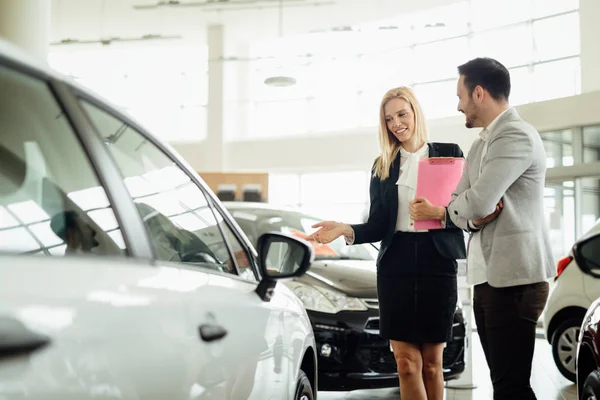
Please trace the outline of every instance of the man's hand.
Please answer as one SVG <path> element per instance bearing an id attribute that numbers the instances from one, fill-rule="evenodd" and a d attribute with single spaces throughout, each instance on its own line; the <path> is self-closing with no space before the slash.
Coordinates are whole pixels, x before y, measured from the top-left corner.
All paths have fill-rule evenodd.
<path id="1" fill-rule="evenodd" d="M 416 221 L 423 220 L 444 220 L 446 212 L 444 207 L 432 205 L 427 199 L 423 198 L 415 198 L 409 205 L 409 211 L 411 219 Z"/>
<path id="2" fill-rule="evenodd" d="M 495 211 L 491 214 L 481 219 L 475 220 L 473 221 L 473 225 L 477 228 L 479 228 L 491 222 L 496 219 L 501 212 L 503 208 L 503 204 L 502 200 L 500 200 L 496 207 Z"/>

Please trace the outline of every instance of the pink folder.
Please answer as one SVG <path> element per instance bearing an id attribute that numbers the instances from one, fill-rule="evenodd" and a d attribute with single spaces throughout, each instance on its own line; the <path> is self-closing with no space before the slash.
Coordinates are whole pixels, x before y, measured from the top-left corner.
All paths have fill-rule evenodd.
<path id="1" fill-rule="evenodd" d="M 416 193 L 416 197 L 421 197 L 430 201 L 433 205 L 446 207 L 450 202 L 452 193 L 456 188 L 461 178 L 465 162 L 464 158 L 438 157 L 428 159 L 420 160 L 419 164 Z M 438 220 L 423 220 L 414 222 L 415 230 L 424 230 L 441 229 L 441 222 Z"/>

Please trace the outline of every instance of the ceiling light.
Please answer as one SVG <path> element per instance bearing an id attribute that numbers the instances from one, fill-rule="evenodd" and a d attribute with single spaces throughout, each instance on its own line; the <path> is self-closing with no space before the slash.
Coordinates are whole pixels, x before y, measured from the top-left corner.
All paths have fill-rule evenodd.
<path id="1" fill-rule="evenodd" d="M 295 85 L 297 83 L 295 78 L 288 76 L 273 76 L 265 79 L 264 84 L 268 86 L 275 87 L 287 87 Z"/>

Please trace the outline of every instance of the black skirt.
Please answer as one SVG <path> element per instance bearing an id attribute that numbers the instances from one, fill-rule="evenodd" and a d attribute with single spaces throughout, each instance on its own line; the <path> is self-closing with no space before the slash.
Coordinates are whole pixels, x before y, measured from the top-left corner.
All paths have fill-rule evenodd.
<path id="1" fill-rule="evenodd" d="M 450 340 L 453 320 L 457 302 L 457 261 L 448 259 L 439 254 L 428 232 L 396 232 L 391 243 L 378 266 L 377 284 L 380 312 L 380 335 L 386 339 L 420 344 L 425 343 L 442 343 Z"/>

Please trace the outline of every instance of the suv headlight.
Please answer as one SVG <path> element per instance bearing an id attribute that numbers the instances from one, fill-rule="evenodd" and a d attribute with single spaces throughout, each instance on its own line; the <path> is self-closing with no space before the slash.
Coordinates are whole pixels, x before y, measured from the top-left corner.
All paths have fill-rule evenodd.
<path id="1" fill-rule="evenodd" d="M 309 310 L 332 314 L 336 314 L 340 311 L 363 311 L 368 310 L 366 306 L 360 299 L 352 297 L 348 297 L 344 294 L 315 285 L 310 285 L 294 281 L 284 282 L 298 297 L 302 302 L 305 308 Z"/>

